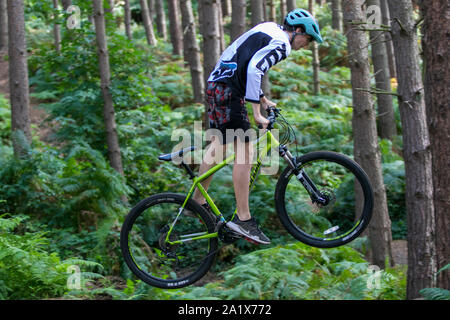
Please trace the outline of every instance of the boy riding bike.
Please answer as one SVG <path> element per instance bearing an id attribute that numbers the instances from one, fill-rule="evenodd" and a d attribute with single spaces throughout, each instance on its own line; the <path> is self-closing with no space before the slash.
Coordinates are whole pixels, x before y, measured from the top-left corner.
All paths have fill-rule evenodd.
<path id="1" fill-rule="evenodd" d="M 250 213 L 248 200 L 253 145 L 245 131 L 251 128 L 245 104 L 247 100 L 251 103 L 255 122 L 266 128 L 269 121 L 261 115 L 260 106 L 268 107 L 277 105 L 265 97 L 261 89 L 261 79 L 268 69 L 288 56 L 292 49 L 297 50 L 307 47 L 312 40 L 322 43 L 319 26 L 316 20 L 308 11 L 301 9 L 296 9 L 287 14 L 282 27 L 273 22 L 261 23 L 243 34 L 230 45 L 223 53 L 209 77 L 206 93 L 206 98 L 209 105 L 208 111 L 210 128 L 218 129 L 221 134 L 215 137 L 207 149 L 199 170 L 200 176 L 215 165 L 215 156 L 219 149 L 223 148 L 223 155 L 227 144 L 233 142 L 236 155 L 232 176 L 236 200 L 237 213 L 229 226 L 235 232 L 258 243 L 269 244 L 270 240 L 259 228 L 255 220 Z M 192 198 L 208 209 L 208 204 L 197 188 Z M 230 139 L 226 133 L 227 129 L 236 130 L 241 128 L 235 133 L 244 133 L 235 135 Z M 201 183 L 206 191 L 212 179 L 212 175 Z"/>

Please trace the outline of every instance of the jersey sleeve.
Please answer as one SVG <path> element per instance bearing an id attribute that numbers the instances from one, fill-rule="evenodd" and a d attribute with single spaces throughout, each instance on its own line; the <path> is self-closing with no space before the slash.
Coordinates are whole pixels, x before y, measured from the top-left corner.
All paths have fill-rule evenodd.
<path id="1" fill-rule="evenodd" d="M 264 96 L 261 86 L 262 78 L 269 68 L 287 57 L 286 49 L 286 45 L 284 42 L 277 40 L 271 40 L 268 45 L 262 48 L 254 54 L 248 65 L 247 72 L 247 77 L 245 99 L 250 102 L 256 103 L 260 103 L 260 97 Z"/>

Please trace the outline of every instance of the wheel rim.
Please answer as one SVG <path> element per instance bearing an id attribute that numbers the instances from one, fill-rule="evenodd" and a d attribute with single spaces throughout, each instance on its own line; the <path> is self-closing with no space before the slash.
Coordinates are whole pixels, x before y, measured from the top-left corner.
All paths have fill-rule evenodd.
<path id="1" fill-rule="evenodd" d="M 184 210 L 179 216 L 180 203 L 157 202 L 149 206 L 136 217 L 127 235 L 128 252 L 134 265 L 130 267 L 139 273 L 154 280 L 181 284 L 185 282 L 192 282 L 191 276 L 201 269 L 205 268 L 211 257 L 210 248 L 212 239 L 189 240 L 196 236 L 208 233 L 208 229 L 199 216 L 195 214 L 191 216 L 186 215 Z M 172 226 L 176 218 L 176 224 Z"/>
<path id="2" fill-rule="evenodd" d="M 304 236 L 316 241 L 328 242 L 338 240 L 344 241 L 353 236 L 358 232 L 361 226 L 364 200 L 363 186 L 358 178 L 358 174 L 352 169 L 337 162 L 323 159 L 319 159 L 302 164 L 299 168 L 305 172 L 326 200 L 325 204 L 321 204 L 313 199 L 292 171 L 287 180 L 284 195 L 284 201 L 286 213 L 294 228 Z"/>

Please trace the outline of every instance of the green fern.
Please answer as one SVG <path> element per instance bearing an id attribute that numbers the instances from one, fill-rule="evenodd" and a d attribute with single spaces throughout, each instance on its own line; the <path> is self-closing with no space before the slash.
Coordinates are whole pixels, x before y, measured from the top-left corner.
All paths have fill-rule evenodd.
<path id="1" fill-rule="evenodd" d="M 450 291 L 445 289 L 439 288 L 426 288 L 419 291 L 419 292 L 425 299 L 430 300 L 450 300 Z"/>
<path id="2" fill-rule="evenodd" d="M 419 292 L 425 299 L 430 300 L 450 300 L 450 291 L 442 288 L 425 288 L 419 291 Z M 450 264 L 447 264 L 439 270 L 438 271 L 437 273 L 440 273 L 446 270 L 450 270 Z"/>

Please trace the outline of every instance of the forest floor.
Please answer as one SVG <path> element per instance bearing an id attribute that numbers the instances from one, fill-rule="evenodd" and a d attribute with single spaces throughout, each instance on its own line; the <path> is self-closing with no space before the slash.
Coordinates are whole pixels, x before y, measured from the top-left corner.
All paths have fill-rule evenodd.
<path id="1" fill-rule="evenodd" d="M 48 116 L 46 112 L 41 108 L 38 107 L 41 102 L 37 98 L 30 97 L 30 118 L 32 127 L 32 131 L 33 135 L 38 135 L 41 141 L 48 142 L 48 138 L 52 131 L 50 123 L 44 121 Z M 0 94 L 3 94 L 8 101 L 10 97 L 9 76 L 9 63 L 7 60 L 7 51 L 0 51 Z M 32 93 L 32 88 L 30 88 L 30 93 Z"/>

